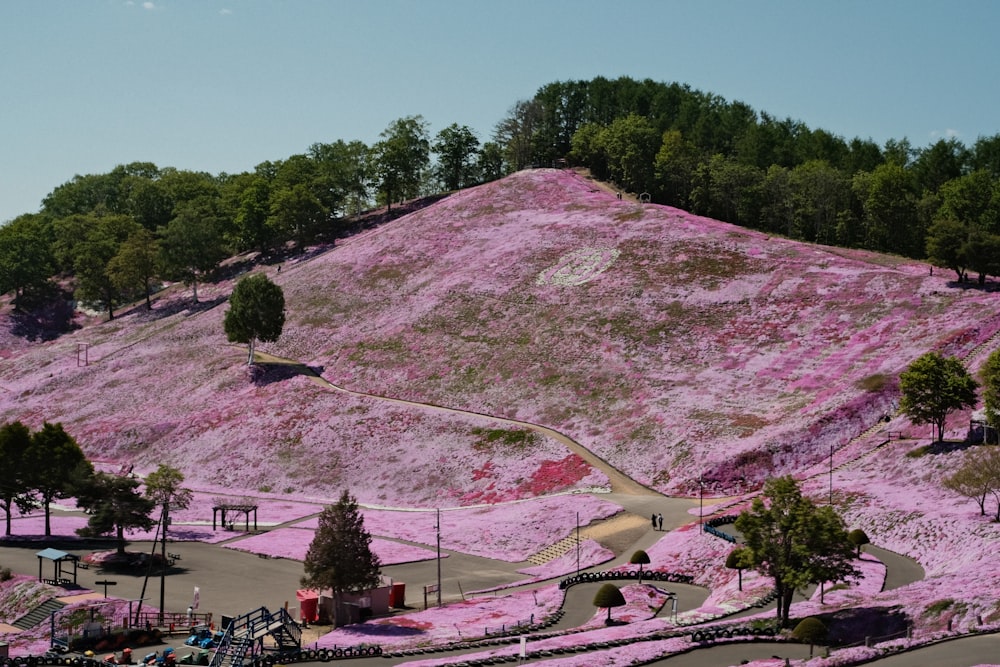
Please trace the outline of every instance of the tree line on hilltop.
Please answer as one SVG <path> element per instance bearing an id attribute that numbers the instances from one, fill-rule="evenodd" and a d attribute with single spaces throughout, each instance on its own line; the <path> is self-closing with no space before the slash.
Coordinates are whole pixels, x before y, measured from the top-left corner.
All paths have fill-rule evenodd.
<path id="1" fill-rule="evenodd" d="M 110 319 L 122 303 L 149 297 L 161 281 L 182 281 L 192 286 L 195 301 L 199 282 L 211 278 L 223 258 L 245 251 L 271 252 L 291 245 L 297 248 L 349 232 L 351 217 L 378 204 L 390 209 L 395 202 L 487 182 L 523 168 L 564 164 L 588 168 L 594 176 L 633 193 L 648 193 L 654 202 L 798 240 L 900 254 L 952 269 L 960 281 L 973 271 L 981 281 L 1000 272 L 1000 135 L 981 137 L 969 148 L 953 137 L 916 149 L 906 139 L 889 141 L 883 146 L 857 137 L 850 140 L 679 84 L 598 77 L 589 81 L 556 82 L 541 87 L 532 99 L 515 102 L 484 143 L 466 126 L 453 123 L 432 137 L 421 115 L 394 120 L 372 146 L 356 140 L 312 144 L 305 153 L 259 164 L 250 172 L 215 175 L 140 162 L 117 166 L 106 174 L 77 175 L 45 196 L 39 213 L 21 215 L 0 228 L 0 293 L 12 293 L 16 309 L 29 309 L 52 298 L 54 277 L 69 278 L 78 300 L 105 311 Z"/>

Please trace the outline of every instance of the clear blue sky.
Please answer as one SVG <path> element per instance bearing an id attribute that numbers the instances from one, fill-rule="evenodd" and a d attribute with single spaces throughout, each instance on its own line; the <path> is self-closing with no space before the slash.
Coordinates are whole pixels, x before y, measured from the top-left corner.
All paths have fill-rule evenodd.
<path id="1" fill-rule="evenodd" d="M 77 174 L 103 173 L 132 160 L 216 173 L 249 171 L 258 163 L 304 152 L 311 143 L 358 139 L 370 145 L 393 119 L 420 113 L 429 123 L 432 134 L 453 122 L 471 126 L 484 141 L 509 108 L 549 82 L 600 76 L 675 81 L 849 138 L 908 139 L 921 148 L 946 135 L 970 145 L 979 137 L 1000 134 L 1000 87 L 995 76 L 1000 59 L 1000 2 L 989 0 L 928 1 L 924 0 L 349 0 L 14 0 L 0 3 L 0 222 L 38 209 L 45 194 Z"/>

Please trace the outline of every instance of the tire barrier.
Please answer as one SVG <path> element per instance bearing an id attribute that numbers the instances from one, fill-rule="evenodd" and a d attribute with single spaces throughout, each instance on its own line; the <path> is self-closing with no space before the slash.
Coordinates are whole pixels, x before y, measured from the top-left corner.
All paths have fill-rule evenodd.
<path id="1" fill-rule="evenodd" d="M 660 571 L 644 571 L 640 574 L 639 570 L 616 570 L 601 572 L 586 572 L 563 579 L 559 583 L 559 588 L 563 590 L 577 584 L 622 579 L 639 579 L 672 583 L 689 584 L 693 583 L 693 576 L 684 574 Z"/>
<path id="2" fill-rule="evenodd" d="M 704 521 L 704 525 L 712 527 L 717 527 L 722 525 L 733 524 L 738 517 L 735 515 L 722 515 L 724 516 L 714 517 Z"/>

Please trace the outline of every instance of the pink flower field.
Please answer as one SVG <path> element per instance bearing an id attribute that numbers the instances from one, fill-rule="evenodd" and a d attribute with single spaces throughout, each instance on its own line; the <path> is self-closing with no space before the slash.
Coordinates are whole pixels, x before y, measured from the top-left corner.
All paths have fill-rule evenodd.
<path id="1" fill-rule="evenodd" d="M 735 496 L 713 510 L 736 514 L 769 475 L 795 474 L 818 503 L 827 499 L 831 450 L 834 458 L 833 501 L 852 527 L 862 527 L 875 545 L 920 563 L 924 578 L 888 588 L 892 567 L 869 554 L 859 564 L 863 575 L 793 607 L 793 616 L 869 609 L 905 613 L 916 642 L 1000 626 L 1000 571 L 992 564 L 1000 529 L 971 502 L 944 489 L 940 481 L 969 454 L 965 449 L 909 457 L 931 432 L 896 414 L 899 372 L 930 349 L 957 356 L 974 372 L 996 344 L 1000 310 L 991 290 L 959 287 L 916 262 L 858 251 L 796 243 L 665 207 L 624 201 L 572 171 L 528 170 L 494 183 L 467 189 L 411 214 L 287 261 L 272 277 L 284 290 L 288 313 L 282 337 L 257 349 L 287 362 L 245 367 L 246 349 L 227 343 L 221 325 L 233 279 L 199 286 L 200 305 L 189 304 L 190 292 L 164 292 L 151 313 L 137 307 L 108 322 L 80 319 L 81 327 L 51 342 L 29 344 L 6 333 L 0 337 L 0 418 L 40 427 L 43 421 L 61 422 L 95 462 L 144 474 L 163 462 L 179 467 L 196 493 L 191 508 L 174 513 L 171 538 L 215 541 L 241 537 L 244 517 L 236 517 L 234 531 L 212 530 L 212 507 L 222 502 L 258 504 L 258 525 L 276 530 L 228 542 L 226 547 L 301 560 L 316 526 L 315 515 L 347 488 L 360 502 L 375 549 L 386 564 L 431 558 L 439 508 L 443 549 L 518 563 L 570 534 L 578 512 L 583 525 L 601 522 L 622 509 L 604 494 L 615 487 L 611 467 L 658 493 L 697 498 L 701 477 L 707 496 Z M 605 628 L 599 619 L 579 632 L 545 640 L 550 647 L 605 641 L 715 621 L 749 606 L 771 589 L 768 580 L 746 571 L 739 591 L 736 572 L 723 567 L 730 544 L 697 531 L 695 510 L 689 524 L 663 534 L 648 550 L 654 569 L 689 574 L 710 593 L 703 605 L 672 618 L 646 618 L 644 592 L 631 591 L 626 625 Z M 530 592 L 491 591 L 457 604 L 340 629 L 319 640 L 322 646 L 369 640 L 400 648 L 452 642 L 559 609 L 563 593 L 551 583 Z M 602 653 L 603 664 L 625 665 L 689 648 L 688 640 L 666 639 Z M 576 566 L 575 557 L 521 570 L 528 581 L 567 574 Z M 583 548 L 585 567 L 618 557 L 597 541 Z M 14 519 L 16 535 L 38 535 L 40 516 Z M 948 437 L 963 438 L 970 415 L 952 415 Z M 57 533 L 71 536 L 85 517 L 60 518 Z M 851 650 L 808 665 L 837 665 L 864 651 Z M 560 666 L 589 664 L 579 655 L 553 661 Z"/>

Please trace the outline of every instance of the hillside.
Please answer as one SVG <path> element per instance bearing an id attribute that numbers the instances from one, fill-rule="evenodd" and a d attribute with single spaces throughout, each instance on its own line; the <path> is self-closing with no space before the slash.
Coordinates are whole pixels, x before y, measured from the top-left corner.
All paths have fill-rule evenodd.
<path id="1" fill-rule="evenodd" d="M 307 364 L 329 381 L 345 389 L 544 425 L 566 434 L 637 480 L 666 493 L 692 493 L 702 472 L 714 490 L 722 493 L 818 462 L 894 408 L 896 375 L 915 357 L 931 348 L 962 356 L 1000 328 L 992 294 L 956 288 L 924 266 L 886 256 L 786 241 L 665 207 L 624 201 L 571 171 L 531 170 L 471 189 L 268 272 L 285 290 L 288 313 L 284 336 L 262 351 Z M 140 470 L 164 461 L 181 467 L 191 481 L 227 488 L 332 497 L 347 485 L 361 502 L 408 505 L 494 501 L 607 484 L 607 479 L 554 440 L 482 417 L 391 403 L 323 388 L 293 367 L 270 367 L 250 376 L 242 362 L 246 350 L 227 344 L 221 324 L 231 280 L 198 288 L 202 304 L 189 309 L 179 295 L 163 297 L 151 313 L 137 309 L 111 322 L 91 324 L 51 342 L 7 345 L 0 352 L 0 419 L 61 421 L 94 459 L 134 463 Z M 88 366 L 78 363 L 79 344 L 87 343 Z"/>

